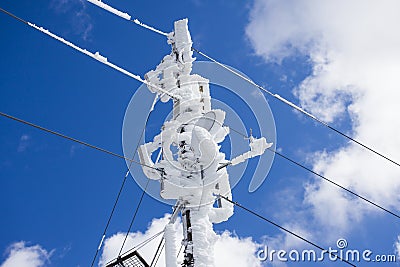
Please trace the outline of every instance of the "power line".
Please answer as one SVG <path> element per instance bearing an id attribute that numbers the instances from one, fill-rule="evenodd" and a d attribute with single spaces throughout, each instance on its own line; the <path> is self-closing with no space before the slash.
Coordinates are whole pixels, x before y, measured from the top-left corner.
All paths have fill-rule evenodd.
<path id="1" fill-rule="evenodd" d="M 106 235 L 106 232 L 110 223 L 111 219 L 113 215 L 117 204 L 124 186 L 127 178 L 130 172 L 130 168 L 131 168 L 133 162 L 131 161 L 129 164 L 128 169 L 126 173 L 119 191 L 115 202 L 110 215 L 108 221 L 104 230 L 100 244 L 97 249 L 94 257 L 92 261 L 91 267 L 93 267 L 99 251 L 101 248 L 103 242 Z M 136 146 L 134 150 L 133 157 L 136 155 L 138 149 L 141 141 L 150 116 L 150 114 L 152 110 L 149 110 L 151 111 L 147 114 L 146 121 L 142 129 L 141 134 L 139 138 Z M 143 191 L 137 209 L 138 209 L 143 197 L 145 191 L 149 182 L 149 180 L 148 179 L 146 186 L 146 187 Z M 127 236 L 126 236 L 120 252 L 118 256 L 120 256 L 123 247 L 126 240 Z M 154 105 L 157 99 L 157 94 L 154 99 L 153 104 Z M 130 227 L 128 231 L 127 235 L 129 233 L 130 229 Z M 133 224 L 133 220 L 132 219 L 131 225 Z M 134 218 L 136 216 L 136 210 Z"/>
<path id="2" fill-rule="evenodd" d="M 19 122 L 33 127 L 38 129 L 58 136 L 66 139 L 86 146 L 97 150 L 111 155 L 120 158 L 127 160 L 131 162 L 157 170 L 159 169 L 149 166 L 148 166 L 132 159 L 127 158 L 123 156 L 96 146 L 90 144 L 71 137 L 65 135 L 32 123 L 13 116 L 7 114 L 0 111 L 0 115 L 5 117 Z M 271 151 L 281 157 L 306 170 L 315 175 L 336 186 L 355 196 L 380 209 L 400 219 L 400 216 L 393 212 L 366 198 L 341 185 L 318 173 L 314 171 L 300 163 L 274 150 L 268 149 Z M 231 129 L 235 132 L 245 137 L 248 137 L 237 130 Z"/>
<path id="3" fill-rule="evenodd" d="M 263 216 L 256 212 L 245 207 L 237 202 L 235 202 L 222 195 L 218 196 L 222 198 L 236 206 L 237 206 L 259 218 L 292 235 L 315 247 L 325 252 L 326 251 L 329 255 L 333 256 L 350 265 L 355 267 L 357 266 L 348 261 L 344 259 L 335 253 L 332 252 L 325 249 L 319 245 L 313 242 L 290 230 L 282 226 Z"/>
<path id="4" fill-rule="evenodd" d="M 146 24 L 142 22 L 137 19 L 134 19 L 129 21 L 133 22 L 138 25 L 152 31 L 162 35 L 168 37 L 168 33 L 166 33 L 153 27 Z"/>
<path id="5" fill-rule="evenodd" d="M 118 257 L 121 255 L 123 248 L 127 239 L 132 226 L 136 217 L 141 204 L 146 191 L 149 183 L 150 181 L 149 177 L 145 186 L 145 187 L 142 191 L 141 196 L 139 200 L 138 204 L 136 208 L 130 224 L 128 230 L 126 234 L 123 242 L 121 246 L 121 248 L 119 252 Z M 141 141 L 143 137 L 145 130 L 146 127 L 149 120 L 152 109 L 151 109 L 147 115 L 145 123 L 142 129 L 140 137 L 138 141 L 135 149 L 133 155 L 136 155 L 138 149 Z M 154 106 L 158 98 L 157 99 L 157 95 L 156 95 L 153 101 L 152 107 Z M 128 173 L 132 164 L 131 162 L 128 168 Z"/>
<path id="6" fill-rule="evenodd" d="M 200 51 L 194 47 L 192 47 L 192 50 L 204 57 L 220 66 L 225 69 L 254 86 L 287 105 L 295 109 L 316 121 L 346 138 L 355 143 L 400 167 L 399 163 L 384 155 L 372 148 L 349 136 L 325 122 L 286 99 L 277 94 L 273 93 L 265 88 L 259 85 L 250 79 L 225 65 L 215 59 Z M 336 186 L 371 204 L 380 209 L 387 212 L 395 217 L 400 218 L 400 216 L 383 207 L 352 191 L 331 180 L 295 161 L 274 150 L 270 149 L 269 150 L 302 168 L 314 174 Z M 130 15 L 121 12 L 100 1 L 96 0 L 87 0 L 110 12 L 136 23 L 138 25 L 159 34 L 164 36 L 168 36 L 168 34 L 162 31 L 151 26 L 149 26 L 139 21 L 137 18 L 132 20 Z M 246 137 L 247 137 L 238 131 L 231 129 L 234 131 Z"/>
<path id="7" fill-rule="evenodd" d="M 278 95 L 273 93 L 240 74 L 198 50 L 193 47 L 193 50 L 201 55 L 214 62 L 243 79 L 265 92 L 284 103 L 299 111 L 318 122 L 341 135 L 383 158 L 399 166 L 400 164 L 386 156 L 378 152 L 374 149 L 345 134 L 339 130 L 338 130 L 289 101 Z M 22 120 L 4 113 L 0 112 L 0 115 L 21 122 L 39 129 L 59 136 L 81 144 L 124 159 L 130 161 L 130 165 L 134 162 L 141 165 L 151 168 L 153 168 L 140 163 L 104 149 L 89 144 L 81 141 L 47 129 L 43 127 Z M 274 153 L 309 171 L 318 176 L 331 183 L 381 209 L 399 218 L 399 216 L 392 212 L 359 195 L 344 187 L 300 164 L 290 159 L 278 152 L 274 151 Z M 45 33 L 47 31 L 18 17 L 7 11 L 1 8 L 0 11 L 16 19 Z M 166 34 L 152 27 L 142 23 L 136 19 L 131 21 L 141 26 L 164 35 Z M 144 189 L 138 207 L 140 206 L 145 191 Z M 122 189 L 127 176 L 125 176 L 123 184 L 121 188 Z M 52 34 L 46 33 L 54 38 L 55 38 Z M 136 215 L 137 211 L 136 209 L 133 221 Z M 239 206 L 241 207 L 247 210 L 245 207 Z M 114 206 L 112 212 L 114 211 L 115 205 Z M 109 220 L 107 224 L 108 227 Z M 102 240 L 104 239 L 104 234 Z M 233 204 L 240 205 L 235 203 Z"/>
<path id="8" fill-rule="evenodd" d="M 30 24 L 26 21 L 7 11 L 3 9 L 0 7 L 0 11 L 8 15 L 21 22 L 27 25 L 28 25 Z"/>
<path id="9" fill-rule="evenodd" d="M 349 189 L 326 177 L 321 174 L 316 172 L 302 164 L 275 150 L 271 148 L 267 148 L 269 151 L 296 165 L 296 166 L 300 167 L 309 172 L 336 186 L 345 191 L 378 208 L 400 219 L 400 215 L 397 214 L 391 211 L 372 201 Z M 247 138 L 247 135 L 243 134 L 242 132 L 232 128 L 228 126 L 232 131 L 246 138 Z"/>
<path id="10" fill-rule="evenodd" d="M 265 88 L 259 85 L 250 79 L 246 77 L 234 70 L 230 68 L 211 57 L 193 47 L 192 46 L 193 51 L 194 51 L 213 62 L 232 73 L 251 84 L 252 85 L 265 92 L 276 99 L 293 108 L 326 127 L 332 130 L 353 142 L 363 147 L 373 153 L 383 158 L 400 167 L 400 163 L 397 162 L 386 156 L 374 149 L 353 138 L 325 122 L 308 112 L 291 102 L 277 94 L 273 93 Z"/>
<path id="11" fill-rule="evenodd" d="M 141 78 L 139 75 L 132 73 L 108 61 L 109 60 L 98 52 L 93 53 L 76 45 L 53 33 L 48 30 L 38 26 L 34 24 L 24 20 L 9 12 L 1 8 L 0 7 L 0 11 L 23 23 L 43 33 L 64 44 L 96 60 L 101 63 L 106 65 L 136 80 L 149 86 L 157 89 L 158 91 L 163 93 L 176 100 L 179 100 L 179 97 L 177 97 L 173 94 L 165 90 L 159 86 L 152 84 L 146 80 Z"/>
<path id="12" fill-rule="evenodd" d="M 248 78 L 235 71 L 209 56 L 193 47 L 192 48 L 193 50 L 203 56 L 222 67 L 232 73 L 245 80 L 254 86 L 270 95 L 284 103 L 290 106 L 311 118 L 332 130 L 363 147 L 370 151 L 387 160 L 399 166 L 400 164 L 386 156 L 380 153 L 366 145 L 355 139 L 347 135 L 319 119 L 313 115 L 299 107 L 293 103 L 276 94 L 273 93 L 261 86 L 257 84 Z M 159 34 L 166 36 L 167 34 L 153 27 L 147 25 L 141 22 L 137 19 L 132 20 L 136 24 Z M 0 11 L 1 11 L 10 16 L 26 24 L 30 25 L 30 23 L 24 20 L 1 8 L 0 7 Z M 389 213 L 393 214 L 392 212 Z M 398 217 L 397 215 L 394 216 Z"/>
<path id="13" fill-rule="evenodd" d="M 91 266 L 93 266 L 103 242 L 112 217 L 124 186 L 130 170 L 132 163 L 134 163 L 151 168 L 156 169 L 156 168 L 143 164 L 132 159 L 129 159 L 125 157 L 115 153 L 79 140 L 65 135 L 60 133 L 32 123 L 10 115 L 2 112 L 0 112 L 0 115 L 13 120 L 30 126 L 46 132 L 63 138 L 86 146 L 97 150 L 117 157 L 122 158 L 129 161 L 130 163 L 128 170 L 124 178 L 111 212 L 109 217 L 105 228 L 99 245 L 95 253 L 94 257 L 92 261 Z M 145 188 L 142 193 L 139 203 L 136 209 L 135 214 L 131 222 L 128 232 L 130 231 L 139 208 L 144 196 L 149 180 L 148 180 Z M 135 155 L 138 148 L 141 140 L 143 136 L 144 129 L 146 126 L 150 113 L 149 113 L 147 117 L 145 126 L 143 128 L 141 136 L 136 147 L 134 155 Z M 123 244 L 120 251 L 119 255 L 121 254 L 124 244 L 126 240 L 127 236 L 126 236 Z"/>
<path id="14" fill-rule="evenodd" d="M 166 33 L 142 22 L 137 18 L 132 19 L 132 16 L 127 13 L 121 11 L 99 0 L 86 0 L 89 2 L 113 14 L 130 21 L 144 28 L 152 31 L 158 34 L 168 37 L 168 33 Z"/>
<path id="15" fill-rule="evenodd" d="M 38 125 L 19 118 L 10 115 L 2 112 L 0 112 L 1 117 L 2 116 L 13 120 L 30 126 L 46 132 L 63 138 L 80 144 L 88 147 L 105 153 L 134 163 L 143 166 L 153 169 L 158 171 L 158 169 L 154 167 L 141 163 L 133 159 L 128 158 L 119 154 L 115 153 L 105 149 L 85 142 L 72 137 L 66 135 L 44 127 Z"/>
<path id="16" fill-rule="evenodd" d="M 111 219 L 113 215 L 118 202 L 124 186 L 127 178 L 129 174 L 129 169 L 125 176 L 122 183 L 115 201 L 111 212 L 109 217 L 105 228 L 103 232 L 102 238 L 98 247 L 96 251 L 93 259 L 91 265 L 91 267 L 93 267 L 96 260 L 98 254 L 102 246 L 104 240 L 106 236 L 106 232 L 108 228 L 111 221 Z"/>
<path id="17" fill-rule="evenodd" d="M 163 243 L 165 239 L 165 235 L 164 233 L 160 241 L 156 251 L 151 262 L 150 267 L 155 267 L 158 261 L 163 249 L 165 245 L 165 243 Z M 180 207 L 180 205 L 176 205 L 174 208 L 174 210 L 172 216 L 174 216 L 175 212 L 177 212 Z M 169 223 L 173 222 L 174 219 L 171 218 Z M 177 257 L 179 256 L 180 250 L 176 256 Z M 180 251 L 182 249 L 182 245 L 181 247 Z M 164 230 L 165 232 L 165 228 L 164 226 Z"/>
<path id="18" fill-rule="evenodd" d="M 122 244 L 119 252 L 118 257 L 120 256 L 123 250 L 123 248 L 129 235 L 129 233 L 132 227 L 135 220 L 141 204 L 145 194 L 147 188 L 150 180 L 148 177 L 147 182 L 145 187 L 142 191 L 142 193 L 138 203 L 135 209 L 135 211 L 131 221 L 129 227 Z"/>
<path id="19" fill-rule="evenodd" d="M 101 240 L 91 264 L 93 266 L 103 242 L 112 217 L 129 173 L 130 166 L 135 163 L 155 169 L 154 167 L 147 166 L 136 161 L 107 150 L 65 135 L 60 133 L 15 117 L 2 112 L 0 112 L 0 115 L 36 128 L 69 140 L 117 157 L 130 161 L 130 164 L 127 172 L 124 178 L 106 225 Z M 94 58 L 95 59 L 137 80 L 150 86 L 154 86 L 142 79 L 137 75 L 132 74 L 125 70 L 107 61 L 108 60 L 97 53 L 93 54 L 85 49 L 82 49 L 73 44 L 38 26 L 22 19 L 11 13 L 1 8 L 0 11 L 25 24 L 30 26 L 79 51 Z M 127 233 L 118 256 L 120 256 L 130 230 L 136 217 L 139 208 L 144 196 L 149 180 L 148 180 L 145 188 L 142 193 L 140 200 L 136 209 Z M 143 135 L 144 129 L 149 118 L 149 113 L 146 120 L 146 123 L 142 131 L 140 139 L 136 147 L 134 155 L 135 155 Z M 148 29 L 155 29 L 138 21 L 138 20 L 132 21 Z M 177 98 L 172 94 L 161 89 L 160 91 L 175 99 Z"/>
<path id="20" fill-rule="evenodd" d="M 148 166 L 132 159 L 127 158 L 123 156 L 107 150 L 100 147 L 96 146 L 90 144 L 54 131 L 21 119 L 7 114 L 0 111 L 0 115 L 5 117 L 16 121 L 33 127 L 38 129 L 49 133 L 63 138 L 86 146 L 119 158 L 121 158 L 140 165 L 157 170 L 159 169 L 149 166 Z M 268 149 L 271 151 L 281 157 L 306 170 L 336 186 L 357 197 L 382 210 L 400 219 L 400 216 L 393 212 L 366 198 L 339 184 L 316 172 L 296 161 L 274 150 Z M 232 129 L 235 132 L 243 136 L 248 137 L 237 130 Z"/>
<path id="21" fill-rule="evenodd" d="M 320 174 L 290 158 L 277 151 L 270 148 L 268 148 L 268 150 L 283 158 L 300 167 L 308 171 L 317 176 L 330 183 L 353 195 L 382 210 L 400 219 L 400 216 L 393 212 L 387 209 L 368 199 L 343 186 L 324 176 Z"/>
<path id="22" fill-rule="evenodd" d="M 339 130 L 332 126 L 293 103 L 277 94 L 273 93 L 255 82 L 234 70 L 228 67 L 222 63 L 211 57 L 192 46 L 192 50 L 204 57 L 213 62 L 244 80 L 278 100 L 302 113 L 312 119 L 333 131 L 368 150 L 371 152 L 400 167 L 400 163 L 399 163 L 377 151 L 377 150 L 361 142 Z M 151 31 L 163 36 L 168 36 L 168 34 L 156 28 L 147 25 L 138 20 L 137 18 L 132 20 L 130 15 L 122 12 L 98 0 L 87 0 L 90 2 L 116 15 L 126 19 L 133 22 L 138 25 Z"/>
<path id="23" fill-rule="evenodd" d="M 178 252 L 177 257 L 178 258 L 181 252 L 184 245 L 182 243 Z"/>
<path id="24" fill-rule="evenodd" d="M 164 241 L 165 239 L 164 235 L 163 235 L 160 241 L 156 251 L 151 262 L 150 267 L 152 267 L 156 265 L 160 256 L 165 245 Z"/>
<path id="25" fill-rule="evenodd" d="M 155 239 L 159 236 L 164 233 L 164 230 L 161 231 L 148 238 L 142 242 L 138 244 L 124 253 L 124 254 L 120 256 L 123 257 L 128 254 L 134 250 L 138 250 L 146 245 Z M 107 262 L 106 266 L 108 266 L 108 264 L 118 259 L 118 257 L 114 259 Z"/>
<path id="26" fill-rule="evenodd" d="M 142 193 L 139 201 L 136 208 L 130 224 L 128 230 L 126 234 L 120 250 L 118 256 L 120 256 L 123 250 L 123 248 L 125 244 L 132 227 L 135 220 L 141 204 L 143 200 L 145 194 L 151 178 L 147 178 L 147 181 L 145 187 L 142 191 Z M 145 131 L 146 126 L 150 117 L 150 114 L 153 109 L 151 109 L 149 113 L 147 115 L 146 121 L 141 133 L 140 138 L 138 142 L 135 150 L 134 155 L 136 154 L 140 144 L 142 138 Z M 160 149 L 160 151 L 157 157 L 156 162 L 159 160 L 162 153 L 162 149 Z M 158 98 L 156 94 L 152 106 L 153 108 Z"/>
<path id="27" fill-rule="evenodd" d="M 125 157 L 115 153 L 79 140 L 65 135 L 60 133 L 43 127 L 21 119 L 7 114 L 0 111 L 0 115 L 13 120 L 30 126 L 49 133 L 63 138 L 86 146 L 119 158 L 122 158 L 131 162 L 157 170 L 156 168 L 143 164 L 132 159 L 129 159 Z M 269 150 L 281 157 L 306 170 L 336 186 L 357 197 L 382 210 L 400 219 L 400 216 L 395 213 L 356 193 L 351 190 L 346 188 L 335 182 L 318 173 L 290 158 L 274 150 L 270 149 Z M 139 206 L 143 197 L 144 189 L 138 206 Z M 244 136 L 247 136 L 235 130 L 234 131 Z M 101 244 L 104 238 L 104 232 L 102 239 Z M 97 250 L 95 258 L 99 252 Z M 136 209 L 135 214 L 138 213 Z M 125 177 L 123 183 L 123 185 L 125 181 Z M 131 225 L 133 224 L 133 218 Z M 121 190 L 123 186 L 122 184 Z M 113 211 L 115 207 L 114 205 Z"/>
<path id="28" fill-rule="evenodd" d="M 144 241 L 140 243 L 131 249 L 126 252 L 127 253 L 133 250 L 137 250 L 143 247 L 153 240 L 159 236 L 164 233 L 165 229 L 161 231 Z"/>
<path id="29" fill-rule="evenodd" d="M 78 143 L 100 151 L 114 156 L 128 160 L 132 163 L 133 162 L 150 168 L 154 168 L 140 163 L 104 149 L 87 143 L 54 131 L 15 117 L 2 112 L 0 112 L 0 115 L 5 117 L 25 124 L 41 130 Z M 385 211 L 399 218 L 399 216 L 380 206 L 371 201 L 332 181 L 291 159 L 276 151 L 272 150 L 271 151 L 282 157 L 303 168 L 341 188 L 352 194 Z M 322 249 L 322 248 L 299 236 L 283 228 L 271 221 L 242 206 L 235 202 L 231 202 L 234 204 L 244 209 L 284 230 L 317 247 L 318 248 Z M 144 195 L 145 191 L 143 189 L 142 195 L 135 213 L 130 226 L 131 227 L 136 216 L 139 207 Z M 125 180 L 128 175 L 128 172 L 125 177 L 122 185 L 113 208 L 112 213 L 114 212 L 115 206 L 117 202 L 124 184 Z M 228 201 L 231 201 L 223 196 L 220 196 Z M 103 242 L 104 236 L 104 232 L 103 235 L 101 243 Z M 106 228 L 107 228 L 110 221 L 108 221 Z M 239 132 L 235 130 L 235 132 L 241 133 Z M 153 261 L 154 263 L 155 259 L 154 257 Z M 97 250 L 96 254 L 99 252 Z M 120 252 L 121 254 L 122 247 Z"/>
<path id="30" fill-rule="evenodd" d="M 88 143 L 82 141 L 49 129 L 27 121 L 10 115 L 2 112 L 0 112 L 0 115 L 13 120 L 27 125 L 49 133 L 63 138 L 86 146 L 93 149 L 103 152 L 116 157 L 124 159 L 130 162 L 127 173 L 124 178 L 121 186 L 115 201 L 111 212 L 105 228 L 99 245 L 95 253 L 94 257 L 92 261 L 91 266 L 93 266 L 103 243 L 108 228 L 115 210 L 117 204 L 129 173 L 130 166 L 134 163 L 147 167 L 157 170 L 159 169 L 149 166 L 148 166 L 137 161 L 107 150 L 97 146 L 92 145 Z M 132 225 L 137 212 L 141 202 L 145 193 L 147 186 L 143 191 L 138 205 L 135 214 L 134 219 L 133 217 L 129 230 Z M 141 137 L 135 151 L 137 151 L 138 146 L 142 137 Z M 142 133 L 143 136 L 144 129 Z M 148 180 L 147 184 L 150 182 Z"/>
<path id="31" fill-rule="evenodd" d="M 165 242 L 164 242 L 161 248 L 160 252 L 157 257 L 154 263 L 154 267 L 156 267 L 156 266 L 158 262 L 162 252 L 165 246 Z"/>

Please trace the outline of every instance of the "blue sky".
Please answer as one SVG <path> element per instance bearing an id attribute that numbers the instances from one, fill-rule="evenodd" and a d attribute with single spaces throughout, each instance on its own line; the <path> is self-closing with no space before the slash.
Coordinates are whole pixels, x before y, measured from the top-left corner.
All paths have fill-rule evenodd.
<path id="1" fill-rule="evenodd" d="M 313 7 L 308 1 L 281 1 L 252 1 L 149 1 L 140 3 L 107 1 L 112 5 L 166 32 L 172 31 L 174 20 L 188 17 L 190 30 L 196 48 L 240 70 L 257 82 L 295 103 L 299 103 L 339 129 L 357 137 L 396 159 L 400 157 L 396 149 L 399 125 L 396 116 L 396 102 L 379 100 L 379 90 L 389 99 L 396 99 L 399 82 L 394 74 L 398 69 L 398 34 L 393 33 L 395 16 L 390 12 L 397 5 L 390 1 L 381 5 L 363 4 L 356 1 L 349 6 L 341 2 L 337 5 L 317 3 Z M 45 266 L 89 266 L 96 249 L 114 200 L 127 168 L 124 161 L 4 118 L 0 118 L 0 208 L 2 216 L 0 234 L 1 263 L 9 257 L 10 245 L 23 241 L 26 248 L 39 245 L 49 253 Z M 1 54 L 0 69 L 1 111 L 27 120 L 112 151 L 122 154 L 122 125 L 126 107 L 140 83 L 85 56 L 4 14 L 0 14 Z M 277 156 L 265 182 L 255 193 L 248 193 L 249 177 L 244 176 L 233 191 L 234 199 L 289 228 L 299 231 L 315 242 L 325 247 L 335 247 L 337 238 L 346 238 L 351 249 L 369 249 L 378 254 L 393 254 L 400 227 L 399 220 L 348 196 Z M 157 65 L 170 50 L 164 38 L 117 17 L 83 1 L 12 1 L 4 0 L 1 7 L 33 23 L 40 25 L 90 51 L 99 51 L 114 63 L 142 76 Z M 267 97 L 275 120 L 277 135 L 277 146 L 286 155 L 332 178 L 394 211 L 398 210 L 399 170 L 364 151 L 351 146 L 347 141 L 279 102 Z M 302 243 L 297 243 L 271 226 L 237 208 L 235 215 L 227 222 L 215 226 L 217 231 L 228 230 L 241 238 L 250 237 L 259 244 L 269 243 L 273 249 L 307 247 Z M 133 212 L 142 190 L 129 178 L 108 231 L 108 236 L 127 230 Z M 132 231 L 145 231 L 152 219 L 162 217 L 172 209 L 146 195 Z M 313 266 L 338 266 L 342 263 L 306 263 Z M 331 15 L 330 8 L 336 11 L 337 16 Z M 357 266 L 374 265 L 360 262 Z"/>

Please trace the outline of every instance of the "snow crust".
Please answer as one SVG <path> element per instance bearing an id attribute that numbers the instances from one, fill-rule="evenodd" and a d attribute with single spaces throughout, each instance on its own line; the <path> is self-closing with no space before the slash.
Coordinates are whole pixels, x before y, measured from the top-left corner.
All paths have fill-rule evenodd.
<path id="1" fill-rule="evenodd" d="M 209 217 L 210 206 L 206 206 L 201 209 L 197 210 L 193 210 L 191 213 L 192 217 L 192 225 L 191 229 L 193 237 L 193 247 L 195 266 L 198 267 L 207 267 L 214 266 L 214 245 L 217 240 L 217 236 L 213 230 L 213 227 Z"/>
<path id="2" fill-rule="evenodd" d="M 87 0 L 87 1 L 104 9 L 114 14 L 127 20 L 131 20 L 131 16 L 128 14 L 120 11 L 106 4 L 99 0 Z"/>
<path id="3" fill-rule="evenodd" d="M 176 255 L 178 254 L 176 246 L 176 233 L 173 223 L 168 223 L 164 230 L 165 244 L 166 267 L 178 267 L 177 259 Z"/>
<path id="4" fill-rule="evenodd" d="M 168 33 L 166 33 L 153 27 L 146 24 L 142 22 L 137 19 L 134 19 L 133 22 L 138 25 L 142 27 L 152 31 L 160 34 L 166 36 L 168 36 Z"/>
<path id="5" fill-rule="evenodd" d="M 251 150 L 231 160 L 231 165 L 236 165 L 245 161 L 246 160 L 263 154 L 267 148 L 269 148 L 274 144 L 270 143 L 267 143 L 266 139 L 263 137 L 259 139 L 257 139 L 251 136 L 249 145 Z"/>
<path id="6" fill-rule="evenodd" d="M 132 20 L 132 17 L 127 13 L 121 11 L 105 3 L 100 0 L 86 0 L 89 2 L 101 8 L 114 14 L 127 20 L 133 21 L 136 24 L 142 27 L 162 35 L 167 36 L 168 36 L 168 33 L 166 33 L 153 27 L 146 24 L 140 21 L 136 18 Z"/>

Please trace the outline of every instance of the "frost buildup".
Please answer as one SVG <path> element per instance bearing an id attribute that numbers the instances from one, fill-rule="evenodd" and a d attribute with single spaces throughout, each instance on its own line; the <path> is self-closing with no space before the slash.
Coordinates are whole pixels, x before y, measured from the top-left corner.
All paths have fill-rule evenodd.
<path id="1" fill-rule="evenodd" d="M 209 267 L 214 266 L 214 244 L 217 238 L 213 230 L 213 224 L 225 221 L 233 215 L 233 205 L 228 202 L 219 200 L 217 196 L 222 195 L 232 200 L 231 190 L 226 168 L 218 168 L 229 162 L 221 151 L 219 145 L 229 133 L 229 128 L 224 125 L 225 111 L 217 109 L 212 109 L 209 88 L 209 80 L 196 74 L 191 74 L 193 60 L 192 41 L 188 30 L 187 19 L 175 21 L 174 32 L 168 34 L 168 42 L 172 47 L 172 53 L 165 56 L 156 69 L 148 72 L 145 76 L 149 90 L 159 96 L 162 102 L 166 102 L 171 99 L 170 95 L 174 95 L 173 104 L 173 118 L 164 123 L 160 133 L 154 137 L 153 141 L 142 145 L 139 150 L 140 161 L 144 164 L 143 171 L 148 178 L 160 181 L 160 193 L 162 198 L 167 199 L 177 200 L 177 206 L 181 208 L 184 239 L 181 243 L 185 246 L 183 266 Z M 177 267 L 176 249 L 168 246 L 174 246 L 175 233 L 173 226 L 167 226 L 165 230 L 166 246 L 166 261 L 167 267 Z M 251 150 L 233 160 L 230 164 L 237 164 L 249 158 L 262 154 L 268 146 L 265 138 L 257 139 L 251 137 L 250 144 Z M 162 150 L 162 156 L 160 160 L 152 161 L 152 154 L 160 149 Z"/>
<path id="2" fill-rule="evenodd" d="M 99 0 L 87 0 L 87 1 L 104 9 L 110 12 L 127 20 L 131 20 L 131 16 L 129 14 L 125 13 L 122 12 L 106 4 Z"/>

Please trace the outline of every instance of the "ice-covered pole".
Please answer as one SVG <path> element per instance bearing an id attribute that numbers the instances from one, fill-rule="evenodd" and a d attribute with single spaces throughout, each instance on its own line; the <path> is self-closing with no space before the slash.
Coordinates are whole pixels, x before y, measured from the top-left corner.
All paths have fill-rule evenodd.
<path id="1" fill-rule="evenodd" d="M 190 267 L 214 267 L 214 246 L 217 236 L 213 230 L 213 224 L 225 221 L 233 214 L 233 205 L 228 202 L 221 203 L 215 208 L 214 204 L 219 194 L 232 200 L 228 174 L 226 168 L 218 168 L 224 163 L 229 162 L 220 150 L 220 144 L 229 132 L 229 128 L 224 126 L 225 112 L 219 109 L 212 109 L 209 85 L 209 81 L 205 78 L 195 74 L 191 74 L 193 60 L 192 42 L 189 31 L 187 18 L 174 22 L 174 32 L 168 34 L 168 42 L 172 47 L 172 52 L 163 59 L 156 69 L 148 72 L 145 77 L 150 91 L 160 95 L 159 87 L 169 93 L 161 95 L 161 101 L 166 102 L 171 99 L 170 95 L 174 95 L 173 102 L 173 117 L 164 123 L 160 133 L 150 142 L 143 145 L 139 148 L 140 161 L 148 167 L 143 167 L 143 171 L 148 178 L 160 181 L 161 187 L 160 194 L 162 198 L 178 200 L 182 204 L 181 211 L 183 230 L 184 260 L 181 266 Z M 267 144 L 264 138 L 258 139 L 251 137 L 251 150 L 230 162 L 233 165 L 263 153 Z M 176 258 L 176 251 L 172 229 L 169 225 L 165 235 L 166 241 L 166 257 L 167 267 L 174 265 Z M 158 162 L 152 161 L 152 154 L 161 148 L 163 158 Z"/>

